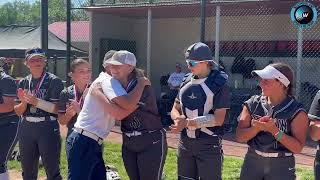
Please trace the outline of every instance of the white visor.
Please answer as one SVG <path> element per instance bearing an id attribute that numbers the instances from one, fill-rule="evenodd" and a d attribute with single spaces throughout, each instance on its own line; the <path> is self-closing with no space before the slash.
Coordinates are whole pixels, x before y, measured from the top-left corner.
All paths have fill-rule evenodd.
<path id="1" fill-rule="evenodd" d="M 264 68 L 265 69 L 259 70 L 255 70 L 251 73 L 254 75 L 257 75 L 263 79 L 276 79 L 278 80 L 287 87 L 290 83 L 290 82 L 287 77 L 278 70 L 272 66 L 270 65 L 269 65 Z"/>

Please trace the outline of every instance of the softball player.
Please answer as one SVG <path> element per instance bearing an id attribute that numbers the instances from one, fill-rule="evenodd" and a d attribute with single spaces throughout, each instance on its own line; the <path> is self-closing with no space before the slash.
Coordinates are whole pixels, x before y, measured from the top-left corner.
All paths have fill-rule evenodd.
<path id="1" fill-rule="evenodd" d="M 59 95 L 63 88 L 63 84 L 61 80 L 54 75 L 45 71 L 46 59 L 45 52 L 39 48 L 33 48 L 26 51 L 25 58 L 27 67 L 29 68 L 31 74 L 21 80 L 18 87 L 18 95 L 20 103 L 14 107 L 16 114 L 23 117 L 19 130 L 18 140 L 21 155 L 22 175 L 24 180 L 37 180 L 39 156 L 41 156 L 48 180 L 57 180 L 62 179 L 60 173 L 59 165 L 60 161 L 61 144 L 60 137 L 59 125 L 57 121 L 57 104 L 59 100 Z"/>
<path id="2" fill-rule="evenodd" d="M 102 155 L 102 150 L 101 146 L 104 138 L 108 135 L 114 125 L 116 119 L 122 119 L 132 112 L 137 106 L 137 104 L 141 96 L 144 86 L 149 84 L 149 81 L 144 78 L 140 78 L 137 87 L 129 94 L 124 90 L 118 81 L 105 72 L 101 72 L 99 76 L 92 84 L 89 89 L 82 108 L 79 114 L 72 133 L 68 136 L 66 145 L 68 161 L 68 180 L 106 180 L 106 171 Z M 102 91 L 99 90 L 101 86 Z"/>
<path id="3" fill-rule="evenodd" d="M 16 97 L 16 90 L 17 86 L 13 78 L 8 75 L 3 71 L 0 66 L 0 131 L 2 135 L 0 137 L 0 180 L 7 180 L 9 179 L 7 171 L 7 166 L 6 168 L 7 161 L 16 143 L 17 130 L 19 119 L 16 115 L 14 111 L 14 100 Z"/>
<path id="4" fill-rule="evenodd" d="M 63 125 L 67 125 L 68 129 L 67 137 L 72 131 L 77 118 L 77 116 L 80 112 L 83 105 L 84 99 L 88 89 L 91 78 L 91 71 L 90 64 L 86 61 L 82 59 L 75 59 L 71 64 L 71 70 L 70 75 L 74 83 L 74 84 L 63 90 L 60 95 L 58 114 L 58 119 L 59 123 Z"/>
<path id="5" fill-rule="evenodd" d="M 123 141 L 122 150 L 122 156 L 125 167 L 130 180 L 161 180 L 163 168 L 167 152 L 167 144 L 165 131 L 161 123 L 161 119 L 158 113 L 155 94 L 154 93 L 150 86 L 146 86 L 142 94 L 142 96 L 139 102 L 139 106 L 135 111 L 125 118 L 121 120 L 121 128 Z M 127 92 L 131 92 L 137 84 L 137 76 L 143 76 L 142 70 L 136 69 L 136 58 L 133 53 L 126 51 L 119 51 L 114 54 L 110 60 L 106 62 L 113 78 L 117 79 L 126 89 Z"/>
<path id="6" fill-rule="evenodd" d="M 222 124 L 224 122 L 226 111 L 230 106 L 229 90 L 227 84 L 227 75 L 224 73 L 212 68 L 214 64 L 210 50 L 208 46 L 202 43 L 195 43 L 188 48 L 185 54 L 187 64 L 192 73 L 186 75 L 172 109 L 171 116 L 175 123 L 170 129 L 174 132 L 181 132 L 178 150 L 178 180 L 200 179 L 203 180 L 221 179 L 221 174 L 223 158 L 223 153 L 221 147 L 221 143 L 223 132 Z"/>
<path id="7" fill-rule="evenodd" d="M 309 111 L 308 114 L 308 116 L 310 120 L 310 135 L 313 140 L 319 142 L 320 138 L 320 92 L 319 90 L 314 98 Z M 320 179 L 320 156 L 319 143 L 317 149 L 317 150 L 314 162 L 314 174 L 315 180 L 316 180 Z"/>
<path id="8" fill-rule="evenodd" d="M 243 111 L 240 116 L 239 123 L 237 129 L 236 137 L 239 142 L 247 142 L 249 148 L 242 167 L 240 179 L 247 180 L 277 179 L 288 180 L 292 180 L 296 178 L 295 173 L 295 164 L 294 153 L 300 153 L 305 143 L 308 126 L 308 120 L 306 112 L 301 103 L 297 102 L 292 95 L 293 79 L 293 71 L 287 64 L 277 63 L 266 66 L 263 70 L 256 70 L 252 73 L 260 78 L 260 85 L 262 89 L 262 94 L 254 96 L 244 103 Z"/>

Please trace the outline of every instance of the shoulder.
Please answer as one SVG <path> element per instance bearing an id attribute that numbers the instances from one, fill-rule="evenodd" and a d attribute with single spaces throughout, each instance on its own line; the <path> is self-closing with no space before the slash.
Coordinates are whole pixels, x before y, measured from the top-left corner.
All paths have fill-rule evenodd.
<path id="1" fill-rule="evenodd" d="M 182 82 L 180 86 L 181 87 L 182 87 L 190 81 L 191 81 L 193 74 L 192 73 L 188 73 L 186 74 L 185 74 L 182 80 Z"/>
<path id="2" fill-rule="evenodd" d="M 46 72 L 47 75 L 49 79 L 53 80 L 62 81 L 59 77 L 54 74 L 50 73 L 51 72 Z"/>
<path id="3" fill-rule="evenodd" d="M 21 79 L 20 78 L 19 85 L 23 84 L 27 82 L 29 82 L 29 80 L 31 76 L 32 75 L 27 75 L 27 76 Z"/>
<path id="4" fill-rule="evenodd" d="M 15 81 L 12 77 L 4 73 L 1 73 L 1 80 L 8 82 L 9 81 Z"/>
<path id="5" fill-rule="evenodd" d="M 250 105 L 248 106 L 255 104 L 257 104 L 265 99 L 265 97 L 261 95 L 255 95 L 251 96 L 247 101 L 246 99 L 245 104 Z"/>
<path id="6" fill-rule="evenodd" d="M 55 84 L 53 85 L 59 85 L 63 84 L 61 79 L 55 75 L 51 73 L 47 72 L 48 79 L 53 83 Z"/>
<path id="7" fill-rule="evenodd" d="M 68 94 L 73 93 L 74 86 L 72 85 L 68 87 L 63 89 L 61 92 L 61 94 Z"/>
<path id="8" fill-rule="evenodd" d="M 218 92 L 222 87 L 224 87 L 227 81 L 228 77 L 224 72 L 216 70 L 212 70 L 209 75 L 205 81 L 205 83 L 208 87 L 210 89 L 214 92 Z"/>
<path id="9" fill-rule="evenodd" d="M 296 100 L 297 99 L 292 98 L 292 102 L 290 106 L 289 107 L 292 111 L 297 112 L 303 111 L 306 112 L 306 109 L 305 109 L 303 104 Z"/>

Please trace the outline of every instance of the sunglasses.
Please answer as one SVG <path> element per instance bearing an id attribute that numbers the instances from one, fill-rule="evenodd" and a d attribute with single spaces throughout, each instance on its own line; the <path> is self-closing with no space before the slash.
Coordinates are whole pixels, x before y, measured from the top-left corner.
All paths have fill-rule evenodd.
<path id="1" fill-rule="evenodd" d="M 200 61 L 187 59 L 186 62 L 189 67 L 195 67 L 199 64 L 204 62 L 208 62 L 206 61 Z"/>

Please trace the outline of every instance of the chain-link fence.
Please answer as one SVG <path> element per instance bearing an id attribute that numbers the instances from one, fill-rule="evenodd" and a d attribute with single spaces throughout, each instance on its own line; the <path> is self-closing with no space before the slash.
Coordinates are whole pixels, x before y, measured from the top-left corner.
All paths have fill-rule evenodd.
<path id="1" fill-rule="evenodd" d="M 271 63 L 281 62 L 289 64 L 295 70 L 295 95 L 308 109 L 316 92 L 320 87 L 319 74 L 317 70 L 319 66 L 320 34 L 320 27 L 318 22 L 313 28 L 299 31 L 291 21 L 290 14 L 291 9 L 298 1 L 222 1 L 206 1 L 206 11 L 205 41 L 212 49 L 215 60 L 219 62 L 229 76 L 229 84 L 232 96 L 232 106 L 230 114 L 230 121 L 234 121 L 241 110 L 242 103 L 252 95 L 260 93 L 258 82 L 251 75 L 252 69 L 261 69 Z M 199 41 L 201 30 L 201 2 L 193 0 L 93 0 L 90 5 L 97 9 L 88 9 L 92 15 L 92 46 L 96 55 L 90 55 L 96 59 L 101 59 L 106 51 L 112 49 L 127 49 L 135 52 L 140 66 L 150 71 L 152 81 L 159 95 L 166 90 L 164 77 L 173 72 L 175 63 L 184 63 L 183 50 L 193 42 Z M 320 6 L 318 1 L 309 1 L 319 11 Z M 164 83 L 160 85 L 160 78 Z M 185 66 L 184 71 L 189 72 Z M 102 64 L 99 61 L 96 65 Z M 149 22 L 153 25 L 148 26 Z"/>

